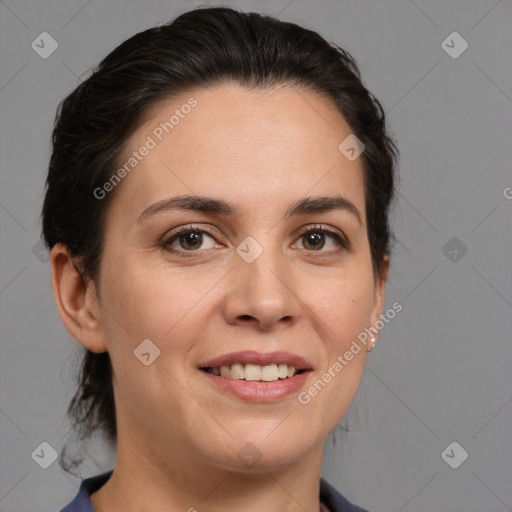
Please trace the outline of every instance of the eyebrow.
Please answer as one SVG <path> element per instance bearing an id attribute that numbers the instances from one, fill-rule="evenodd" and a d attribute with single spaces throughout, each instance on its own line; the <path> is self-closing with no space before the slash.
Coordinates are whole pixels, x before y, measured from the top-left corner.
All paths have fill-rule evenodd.
<path id="1" fill-rule="evenodd" d="M 153 204 L 146 208 L 137 218 L 137 223 L 141 223 L 157 213 L 173 210 L 185 210 L 217 214 L 228 216 L 235 216 L 239 214 L 238 207 L 223 200 L 200 196 L 192 195 L 183 195 L 175 197 L 168 198 Z M 289 205 L 285 213 L 285 218 L 287 218 L 315 213 L 324 213 L 332 211 L 345 211 L 355 216 L 360 226 L 362 226 L 363 222 L 361 214 L 355 205 L 349 200 L 341 196 L 334 196 L 332 197 L 323 196 L 319 197 L 307 197 Z"/>

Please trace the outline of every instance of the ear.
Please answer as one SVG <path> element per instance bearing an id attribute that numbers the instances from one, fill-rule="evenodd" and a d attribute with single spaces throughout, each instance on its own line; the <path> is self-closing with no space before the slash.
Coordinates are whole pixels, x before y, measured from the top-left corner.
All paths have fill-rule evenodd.
<path id="1" fill-rule="evenodd" d="M 379 275 L 376 280 L 375 285 L 374 301 L 372 310 L 371 315 L 371 326 L 374 326 L 381 317 L 383 311 L 385 292 L 390 261 L 388 256 L 384 256 L 380 266 L 380 270 Z M 376 337 L 378 339 L 378 333 Z"/>
<path id="2" fill-rule="evenodd" d="M 99 353 L 108 351 L 99 319 L 100 306 L 97 297 L 96 288 L 93 281 L 89 280 L 85 281 L 76 268 L 66 246 L 59 243 L 54 246 L 50 252 L 51 278 L 54 296 L 60 317 L 67 330 L 75 340 L 93 352 Z"/>

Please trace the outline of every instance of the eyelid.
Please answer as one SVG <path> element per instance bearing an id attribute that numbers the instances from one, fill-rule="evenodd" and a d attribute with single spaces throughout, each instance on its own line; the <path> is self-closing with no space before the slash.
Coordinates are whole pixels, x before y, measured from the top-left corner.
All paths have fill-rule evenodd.
<path id="1" fill-rule="evenodd" d="M 187 225 L 181 226 L 169 232 L 165 233 L 160 242 L 162 244 L 169 244 L 172 239 L 178 236 L 182 233 L 186 233 L 190 231 L 194 231 L 205 232 L 214 239 L 217 235 L 213 229 L 206 225 L 196 224 L 189 224 Z"/>
<path id="2" fill-rule="evenodd" d="M 348 239 L 342 231 L 336 228 L 331 227 L 327 225 L 321 224 L 315 224 L 311 225 L 308 225 L 299 231 L 299 237 L 311 231 L 317 230 L 326 233 L 332 234 L 337 236 L 341 239 L 346 243 L 349 243 Z"/>

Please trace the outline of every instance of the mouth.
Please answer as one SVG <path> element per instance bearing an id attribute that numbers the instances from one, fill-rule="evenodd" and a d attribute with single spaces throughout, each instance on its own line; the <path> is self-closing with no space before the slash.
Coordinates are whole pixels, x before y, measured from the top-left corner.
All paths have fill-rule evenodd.
<path id="1" fill-rule="evenodd" d="M 261 353 L 250 351 L 245 351 L 224 355 L 199 365 L 198 368 L 213 385 L 218 390 L 224 393 L 229 393 L 243 400 L 253 402 L 274 402 L 282 399 L 293 393 L 300 391 L 313 368 L 305 359 L 297 355 L 285 352 Z"/>

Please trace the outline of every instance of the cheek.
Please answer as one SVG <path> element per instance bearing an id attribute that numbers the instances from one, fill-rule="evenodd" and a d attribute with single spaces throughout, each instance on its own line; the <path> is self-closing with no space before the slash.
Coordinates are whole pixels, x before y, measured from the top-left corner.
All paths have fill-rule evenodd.
<path id="1" fill-rule="evenodd" d="M 372 277 L 366 272 L 347 271 L 345 275 L 338 275 L 330 279 L 321 280 L 321 286 L 314 291 L 307 294 L 307 301 L 311 306 L 324 325 L 326 333 L 325 341 L 331 340 L 330 349 L 341 350 L 345 344 L 350 342 L 369 325 L 374 293 Z"/>
<path id="2" fill-rule="evenodd" d="M 323 282 L 322 293 L 309 294 L 309 305 L 314 311 L 321 340 L 319 352 L 323 354 L 321 368 L 319 368 L 316 376 L 297 398 L 302 407 L 298 410 L 313 433 L 320 431 L 325 436 L 336 427 L 347 412 L 357 392 L 364 369 L 366 358 L 366 347 L 356 338 L 368 326 L 372 302 L 373 283 L 365 273 L 356 273 L 360 278 L 342 279 L 339 274 L 335 279 Z"/>
<path id="3" fill-rule="evenodd" d="M 187 349 L 187 340 L 194 339 L 194 334 L 201 330 L 201 319 L 204 315 L 205 308 L 209 302 L 210 292 L 219 276 L 206 273 L 196 279 L 170 272 L 164 268 L 153 268 L 134 258 L 111 267 L 103 282 L 102 320 L 108 343 L 111 339 L 113 349 L 121 345 L 124 349 L 128 345 L 133 349 L 146 338 L 150 339 L 162 350 L 171 343 L 173 348 L 173 353 L 180 353 L 180 348 Z"/>

